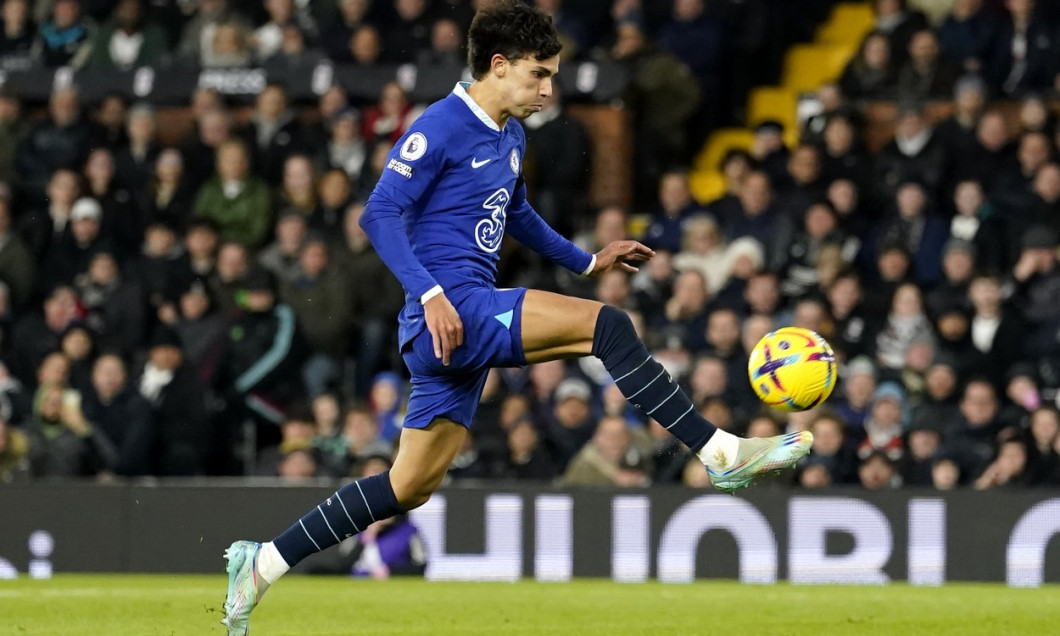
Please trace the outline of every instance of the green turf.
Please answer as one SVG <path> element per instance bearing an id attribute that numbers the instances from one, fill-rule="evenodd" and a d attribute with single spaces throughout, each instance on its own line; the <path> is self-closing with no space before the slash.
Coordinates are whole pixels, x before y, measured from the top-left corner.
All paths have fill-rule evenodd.
<path id="1" fill-rule="evenodd" d="M 429 583 L 419 580 L 377 582 L 335 578 L 288 577 L 271 590 L 252 620 L 252 636 L 395 635 L 608 635 L 711 634 L 744 635 L 921 634 L 940 635 L 1056 633 L 1060 617 L 1056 586 L 1023 591 L 995 585 L 950 585 L 939 588 L 916 588 L 907 586 L 853 587 L 746 586 L 730 582 L 705 582 L 688 585 L 619 584 L 598 580 L 582 580 L 566 584 Z M 225 634 L 218 622 L 226 581 L 222 576 L 108 576 L 64 575 L 48 581 L 27 580 L 0 581 L 0 635 L 124 636 Z"/>

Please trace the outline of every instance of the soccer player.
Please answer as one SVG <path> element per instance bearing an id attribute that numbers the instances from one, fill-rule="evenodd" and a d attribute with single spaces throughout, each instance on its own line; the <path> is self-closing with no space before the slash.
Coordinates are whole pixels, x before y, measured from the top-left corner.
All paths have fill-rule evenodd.
<path id="1" fill-rule="evenodd" d="M 634 264 L 649 259 L 654 252 L 634 240 L 615 241 L 593 256 L 553 231 L 528 204 L 521 171 L 526 138 L 518 120 L 540 110 L 559 67 L 560 44 L 550 17 L 516 0 L 504 0 L 478 13 L 470 26 L 468 58 L 475 82 L 458 84 L 450 95 L 429 107 L 411 126 L 391 152 L 383 174 L 367 202 L 361 224 L 380 255 L 405 288 L 407 302 L 399 318 L 399 344 L 413 382 L 398 453 L 391 470 L 347 484 L 267 544 L 238 540 L 227 549 L 229 584 L 224 620 L 231 636 L 247 634 L 249 615 L 269 586 L 298 561 L 354 535 L 372 523 L 419 507 L 438 487 L 472 424 L 487 370 L 590 355 L 600 358 L 624 395 L 683 442 L 703 461 L 716 489 L 729 491 L 746 486 L 759 475 L 792 465 L 810 449 L 812 436 L 805 432 L 770 438 L 742 439 L 717 429 L 696 412 L 693 404 L 639 340 L 626 313 L 597 302 L 533 290 L 494 288 L 498 251 L 506 232 L 528 247 L 575 272 L 594 277 L 608 270 L 636 271 Z"/>

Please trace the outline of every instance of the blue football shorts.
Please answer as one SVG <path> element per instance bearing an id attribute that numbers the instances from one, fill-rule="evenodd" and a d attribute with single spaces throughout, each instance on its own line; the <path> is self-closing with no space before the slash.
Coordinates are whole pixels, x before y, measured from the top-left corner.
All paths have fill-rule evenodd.
<path id="1" fill-rule="evenodd" d="M 442 360 L 435 357 L 431 334 L 425 328 L 405 346 L 402 356 L 411 374 L 412 389 L 403 426 L 410 428 L 426 428 L 435 418 L 445 418 L 471 428 L 488 371 L 495 367 L 513 367 L 526 365 L 521 336 L 521 311 L 526 289 L 520 288 L 502 290 L 479 287 L 445 293 L 463 322 L 464 343 L 453 351 L 449 366 L 443 366 Z"/>

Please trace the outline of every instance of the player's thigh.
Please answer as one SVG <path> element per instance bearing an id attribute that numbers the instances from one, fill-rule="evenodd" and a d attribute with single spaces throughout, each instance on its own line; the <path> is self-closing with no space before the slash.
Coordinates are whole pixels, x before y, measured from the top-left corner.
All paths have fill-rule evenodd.
<path id="1" fill-rule="evenodd" d="M 523 348 L 527 363 L 535 363 L 561 358 L 579 357 L 591 354 L 592 344 L 598 314 L 603 305 L 596 301 L 586 300 L 538 290 L 528 290 L 523 301 L 521 319 L 521 335 Z"/>
<path id="2" fill-rule="evenodd" d="M 464 443 L 467 431 L 464 426 L 451 420 L 439 417 L 434 419 L 426 428 L 403 428 L 399 443 L 399 449 L 390 473 L 390 480 L 398 501 L 408 509 L 422 505 L 440 485 L 450 465 Z"/>

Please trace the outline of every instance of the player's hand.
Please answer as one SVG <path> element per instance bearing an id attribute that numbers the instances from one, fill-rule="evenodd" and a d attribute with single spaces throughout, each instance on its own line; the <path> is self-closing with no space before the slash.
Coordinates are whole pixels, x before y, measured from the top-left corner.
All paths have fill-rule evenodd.
<path id="1" fill-rule="evenodd" d="M 594 269 L 587 275 L 597 276 L 610 269 L 615 268 L 628 273 L 636 273 L 638 269 L 626 261 L 643 262 L 648 260 L 655 255 L 655 252 L 637 241 L 629 240 L 623 240 L 613 242 L 596 254 L 596 263 Z"/>
<path id="2" fill-rule="evenodd" d="M 464 334 L 462 322 L 456 310 L 448 300 L 444 293 L 439 293 L 424 304 L 425 319 L 428 330 L 431 334 L 435 357 L 441 359 L 444 366 L 449 366 L 452 352 L 463 343 Z"/>

